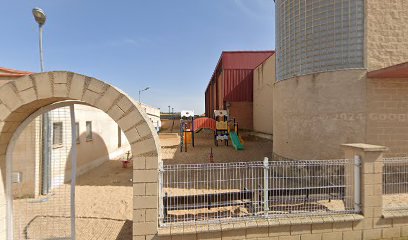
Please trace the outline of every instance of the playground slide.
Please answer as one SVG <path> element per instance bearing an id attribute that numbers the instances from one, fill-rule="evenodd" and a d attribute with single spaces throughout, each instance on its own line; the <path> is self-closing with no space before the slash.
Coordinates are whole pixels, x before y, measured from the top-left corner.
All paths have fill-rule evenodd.
<path id="1" fill-rule="evenodd" d="M 237 136 L 236 132 L 230 132 L 229 136 L 230 136 L 233 146 L 235 149 L 236 150 L 243 150 L 244 148 L 239 139 L 238 134 Z"/>

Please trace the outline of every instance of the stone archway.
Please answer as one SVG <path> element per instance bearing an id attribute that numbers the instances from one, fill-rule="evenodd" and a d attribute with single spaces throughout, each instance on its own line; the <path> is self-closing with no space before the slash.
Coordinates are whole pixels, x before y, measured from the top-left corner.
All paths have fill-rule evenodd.
<path id="1" fill-rule="evenodd" d="M 161 159 L 158 136 L 145 112 L 141 110 L 138 103 L 124 93 L 112 86 L 97 79 L 70 72 L 59 71 L 34 74 L 17 79 L 0 86 L 0 167 L 1 171 L 0 186 L 0 239 L 6 239 L 6 214 L 7 198 L 5 189 L 6 177 L 6 152 L 10 141 L 18 126 L 29 116 L 40 108 L 56 102 L 67 100 L 75 100 L 83 102 L 106 112 L 122 129 L 131 145 L 131 149 L 134 157 L 133 184 L 133 239 L 145 239 L 145 236 L 154 236 L 157 232 L 158 220 L 158 166 Z"/>

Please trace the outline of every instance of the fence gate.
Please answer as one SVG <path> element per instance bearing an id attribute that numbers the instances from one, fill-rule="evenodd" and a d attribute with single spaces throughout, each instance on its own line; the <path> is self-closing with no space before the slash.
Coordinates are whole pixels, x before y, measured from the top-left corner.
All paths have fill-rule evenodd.
<path id="1" fill-rule="evenodd" d="M 8 239 L 75 239 L 75 182 L 76 168 L 76 130 L 74 108 L 73 102 L 61 102 L 42 108 L 30 116 L 19 126 L 12 139 L 7 150 L 7 232 Z"/>

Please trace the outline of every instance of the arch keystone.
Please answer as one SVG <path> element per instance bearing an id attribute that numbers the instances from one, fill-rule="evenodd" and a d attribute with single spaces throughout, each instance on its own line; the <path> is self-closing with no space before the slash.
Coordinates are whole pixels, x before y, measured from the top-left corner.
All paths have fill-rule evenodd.
<path id="1" fill-rule="evenodd" d="M 69 92 L 68 96 L 73 99 L 77 99 L 81 101 L 84 90 L 85 82 L 85 76 L 77 74 L 74 74 L 69 88 Z"/>
<path id="2" fill-rule="evenodd" d="M 34 82 L 36 87 L 38 98 L 39 99 L 44 99 L 53 97 L 53 92 L 50 78 L 49 77 L 49 73 L 45 72 L 47 73 L 41 73 L 29 75 L 34 79 Z M 18 80 L 19 79 L 15 80 L 18 81 Z"/>

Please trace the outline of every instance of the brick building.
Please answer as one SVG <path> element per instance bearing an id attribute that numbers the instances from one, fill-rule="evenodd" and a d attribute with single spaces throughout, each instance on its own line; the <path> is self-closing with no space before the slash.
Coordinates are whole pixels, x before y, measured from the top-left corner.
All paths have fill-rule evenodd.
<path id="1" fill-rule="evenodd" d="M 205 92 L 205 108 L 206 116 L 212 117 L 213 111 L 217 109 L 228 110 L 231 117 L 238 121 L 240 128 L 272 134 L 272 124 L 269 128 L 265 126 L 265 122 L 272 122 L 272 113 L 271 108 L 267 108 L 266 105 L 272 106 L 272 85 L 275 80 L 274 67 L 274 51 L 227 51 L 222 53 L 220 58 Z M 269 94 L 259 93 L 264 91 L 266 86 L 269 86 Z M 254 121 L 254 115 L 257 115 L 255 119 L 263 119 L 263 121 Z M 264 65 L 268 65 L 268 70 L 264 71 Z"/>

